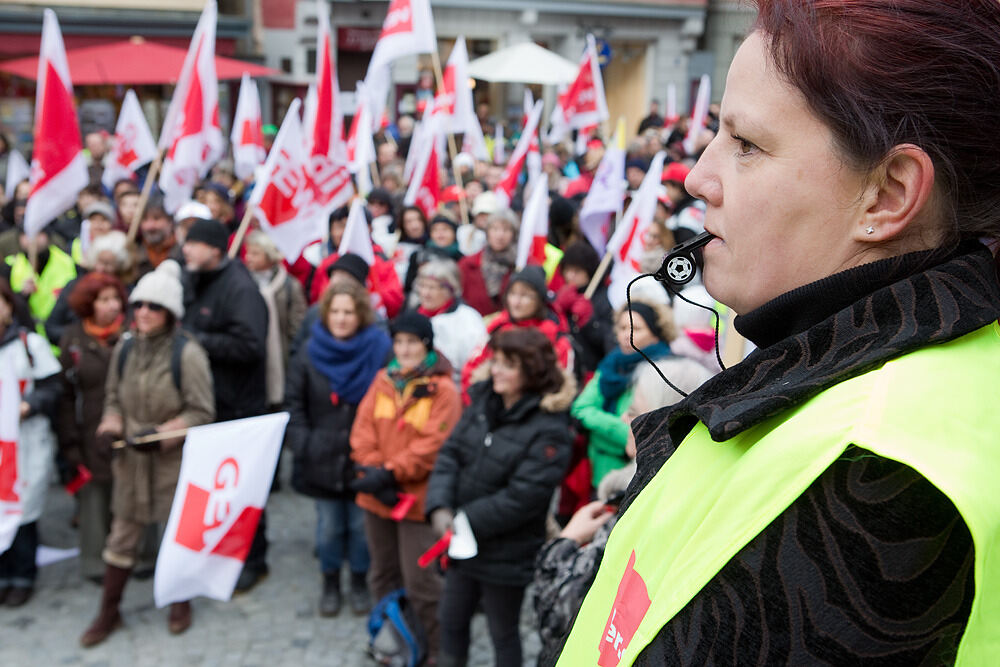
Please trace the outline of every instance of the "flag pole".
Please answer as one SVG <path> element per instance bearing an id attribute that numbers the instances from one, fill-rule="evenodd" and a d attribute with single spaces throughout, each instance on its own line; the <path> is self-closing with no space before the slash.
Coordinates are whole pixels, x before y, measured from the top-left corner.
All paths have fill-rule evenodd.
<path id="1" fill-rule="evenodd" d="M 248 204 L 232 243 L 228 250 L 228 256 L 230 259 L 235 258 L 238 253 L 241 246 L 254 212 L 254 206 Z"/>
<path id="2" fill-rule="evenodd" d="M 143 212 L 148 202 L 153 184 L 157 178 L 162 163 L 163 151 L 157 149 L 157 153 L 152 163 L 145 179 L 137 208 L 130 223 L 127 236 L 127 241 L 130 245 L 135 242 Z"/>
<path id="3" fill-rule="evenodd" d="M 446 132 L 450 156 L 453 175 L 455 182 L 462 190 L 462 194 L 459 198 L 459 203 L 463 224 L 470 224 L 469 216 L 466 199 L 464 193 L 464 184 L 462 180 L 460 171 L 457 166 L 455 160 L 457 153 L 453 134 L 450 132 Z M 440 91 L 444 89 L 443 75 L 439 55 L 436 50 L 431 53 L 433 67 L 437 85 L 437 90 Z M 461 82 L 455 82 L 456 88 Z"/>
<path id="4" fill-rule="evenodd" d="M 369 162 L 369 167 L 374 187 L 381 187 L 381 181 L 379 173 L 375 162 Z"/>
<path id="5" fill-rule="evenodd" d="M 144 444 L 166 440 L 179 437 L 186 436 L 190 428 L 183 428 L 169 431 L 155 433 L 144 436 L 136 437 L 132 442 L 135 444 Z M 127 441 L 123 439 L 112 442 L 111 449 L 124 449 L 127 445 Z"/>
<path id="6" fill-rule="evenodd" d="M 613 253 L 609 252 L 606 252 L 584 294 L 584 298 L 591 299 L 597 288 L 603 281 L 606 270 L 613 258 Z"/>

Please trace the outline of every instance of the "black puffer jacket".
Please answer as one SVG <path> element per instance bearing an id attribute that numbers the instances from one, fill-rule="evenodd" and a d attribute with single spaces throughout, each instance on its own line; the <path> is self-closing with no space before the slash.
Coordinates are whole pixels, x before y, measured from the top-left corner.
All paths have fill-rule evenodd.
<path id="1" fill-rule="evenodd" d="M 208 354 L 214 383 L 217 421 L 225 421 L 263 414 L 266 408 L 266 340 L 268 324 L 268 314 L 265 302 L 252 278 L 241 263 L 223 259 L 222 264 L 215 270 L 191 273 L 185 272 L 185 312 L 182 326 L 192 333 Z"/>
<path id="2" fill-rule="evenodd" d="M 478 555 L 472 559 L 452 562 L 452 566 L 473 577 L 489 583 L 512 586 L 525 586 L 532 580 L 534 558 L 545 539 L 546 516 L 552 494 L 561 481 L 569 460 L 572 438 L 567 412 L 576 384 L 567 379 L 559 393 L 543 396 L 527 395 L 509 409 L 505 409 L 499 396 L 492 391 L 492 381 L 480 382 L 469 389 L 471 403 L 439 453 L 428 487 L 426 506 L 428 515 L 435 509 L 443 507 L 466 512 L 478 545 Z"/>
<path id="3" fill-rule="evenodd" d="M 293 453 L 292 485 L 295 490 L 308 496 L 321 498 L 354 497 L 347 485 L 354 476 L 351 458 L 350 434 L 358 405 L 341 402 L 333 404 L 329 380 L 314 367 L 308 356 L 308 338 L 290 363 L 286 377 L 285 406 L 291 416 L 286 431 L 285 443 Z"/>

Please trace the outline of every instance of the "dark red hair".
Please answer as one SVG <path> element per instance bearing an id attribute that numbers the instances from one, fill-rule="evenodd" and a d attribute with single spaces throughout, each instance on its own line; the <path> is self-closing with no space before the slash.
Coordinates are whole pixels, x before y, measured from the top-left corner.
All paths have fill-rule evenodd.
<path id="1" fill-rule="evenodd" d="M 1000 2 L 995 0 L 756 0 L 758 16 L 755 28 L 769 38 L 771 55 L 779 72 L 802 93 L 812 110 L 830 127 L 843 158 L 851 167 L 871 172 L 900 144 L 916 144 L 930 156 L 935 168 L 935 182 L 950 242 L 969 237 L 1000 237 L 1000 100 Z"/>
<path id="2" fill-rule="evenodd" d="M 494 352 L 502 352 L 505 356 L 516 359 L 520 365 L 525 392 L 543 394 L 554 392 L 560 389 L 564 381 L 552 343 L 545 335 L 536 329 L 528 327 L 517 327 L 509 329 L 502 329 L 494 332 L 487 346 Z"/>
<path id="3" fill-rule="evenodd" d="M 82 319 L 93 317 L 94 313 L 94 303 L 101 291 L 107 288 L 114 288 L 124 310 L 127 300 L 127 296 L 120 280 L 112 275 L 96 272 L 91 272 L 86 274 L 78 280 L 68 298 L 68 303 L 71 309 Z"/>

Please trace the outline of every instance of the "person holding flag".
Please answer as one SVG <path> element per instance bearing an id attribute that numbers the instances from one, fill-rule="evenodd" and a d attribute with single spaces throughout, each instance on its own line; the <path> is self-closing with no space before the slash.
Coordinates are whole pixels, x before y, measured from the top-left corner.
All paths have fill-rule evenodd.
<path id="1" fill-rule="evenodd" d="M 0 402 L 0 421 L 12 427 L 0 430 L 0 603 L 10 607 L 19 607 L 31 598 L 37 573 L 35 560 L 38 543 L 37 521 L 42 513 L 56 448 L 56 443 L 50 420 L 61 392 L 60 367 L 45 339 L 30 330 L 31 318 L 6 281 L 0 277 L 0 383 L 13 383 L 14 387 L 0 388 L 6 398 Z M 7 439 L 16 434 L 15 442 Z"/>
<path id="2" fill-rule="evenodd" d="M 125 438 L 125 445 L 112 460 L 112 523 L 103 554 L 106 566 L 98 615 L 79 639 L 83 648 L 100 644 L 123 623 L 118 607 L 126 584 L 137 559 L 138 546 L 148 524 L 168 521 L 181 463 L 184 435 L 150 440 L 149 437 L 212 422 L 216 414 L 212 378 L 207 353 L 194 337 L 177 328 L 185 313 L 179 266 L 172 260 L 165 260 L 157 269 L 141 278 L 129 297 L 136 332 L 121 339 L 113 351 L 108 370 L 104 411 L 96 433 L 103 447 L 112 448 L 112 441 Z M 184 632 L 191 624 L 190 602 L 172 603 L 167 626 L 172 634 Z"/>

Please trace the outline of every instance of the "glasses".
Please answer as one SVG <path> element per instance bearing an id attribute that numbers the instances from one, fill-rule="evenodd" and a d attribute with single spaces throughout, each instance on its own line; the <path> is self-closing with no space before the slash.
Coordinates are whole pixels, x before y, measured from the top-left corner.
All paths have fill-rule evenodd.
<path id="1" fill-rule="evenodd" d="M 150 311 L 159 313 L 164 311 L 165 307 L 159 304 L 147 301 L 134 301 L 132 304 L 134 310 L 138 310 L 144 307 L 150 310 Z"/>

